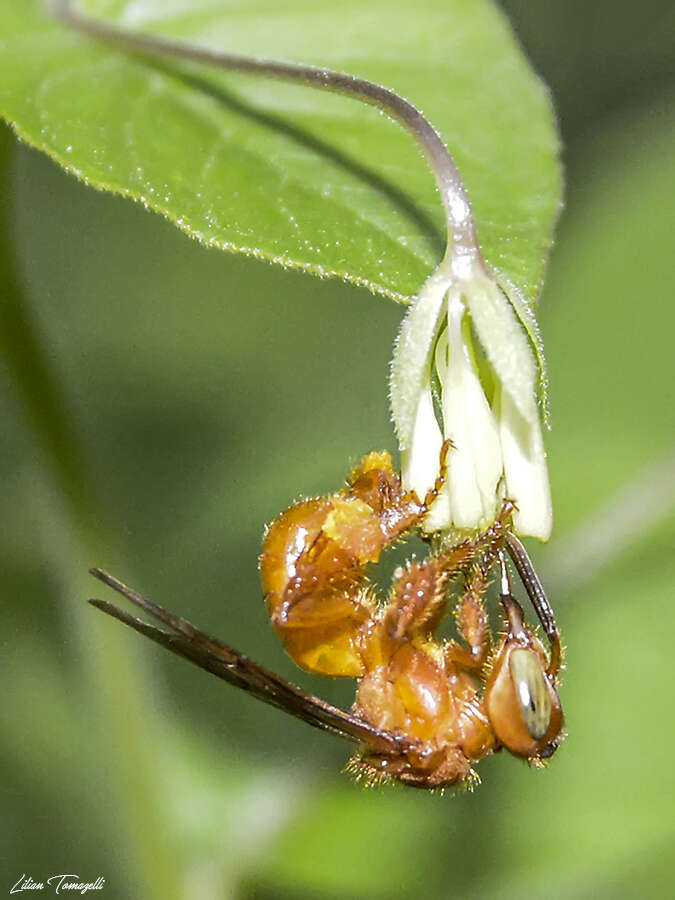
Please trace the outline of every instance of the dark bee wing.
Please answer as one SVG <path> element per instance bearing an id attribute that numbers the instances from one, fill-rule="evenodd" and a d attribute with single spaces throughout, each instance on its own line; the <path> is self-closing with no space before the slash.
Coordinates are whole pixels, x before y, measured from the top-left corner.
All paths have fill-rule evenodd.
<path id="1" fill-rule="evenodd" d="M 176 633 L 167 632 L 145 622 L 108 602 L 95 599 L 89 601 L 92 605 L 124 623 L 162 646 L 231 684 L 248 692 L 257 698 L 316 727 L 338 735 L 380 753 L 400 753 L 412 748 L 410 741 L 402 735 L 377 729 L 358 717 L 308 694 L 259 665 L 219 640 L 206 634 L 184 619 L 175 615 L 149 600 L 104 571 L 96 568 L 91 570 L 91 574 L 127 598 L 146 612 L 172 629 Z"/>

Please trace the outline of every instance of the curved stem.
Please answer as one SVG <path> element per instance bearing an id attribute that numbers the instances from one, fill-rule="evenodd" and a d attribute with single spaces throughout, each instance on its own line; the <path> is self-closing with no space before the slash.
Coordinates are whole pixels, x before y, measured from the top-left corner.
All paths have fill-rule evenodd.
<path id="1" fill-rule="evenodd" d="M 73 28 L 91 37 L 135 52 L 157 55 L 195 62 L 229 70 L 272 77 L 350 96 L 386 111 L 406 128 L 421 147 L 433 172 L 445 208 L 448 240 L 446 258 L 471 258 L 482 263 L 472 212 L 465 187 L 453 159 L 435 128 L 413 104 L 393 91 L 373 82 L 327 68 L 246 56 L 225 52 L 153 35 L 133 32 L 85 15 L 71 8 L 70 0 L 50 0 L 49 6 L 55 16 Z"/>

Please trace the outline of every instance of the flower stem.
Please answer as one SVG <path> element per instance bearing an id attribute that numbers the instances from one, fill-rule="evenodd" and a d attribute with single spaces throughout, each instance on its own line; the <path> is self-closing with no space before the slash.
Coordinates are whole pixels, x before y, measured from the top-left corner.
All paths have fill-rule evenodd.
<path id="1" fill-rule="evenodd" d="M 49 6 L 55 16 L 74 29 L 96 39 L 137 53 L 156 55 L 200 63 L 223 69 L 285 80 L 349 96 L 385 111 L 405 128 L 421 147 L 435 178 L 445 208 L 447 232 L 446 260 L 469 259 L 483 263 L 477 241 L 473 216 L 466 189 L 453 159 L 436 129 L 414 105 L 391 89 L 353 75 L 321 67 L 254 57 L 217 50 L 159 36 L 136 32 L 93 18 L 73 9 L 69 0 L 50 0 Z"/>

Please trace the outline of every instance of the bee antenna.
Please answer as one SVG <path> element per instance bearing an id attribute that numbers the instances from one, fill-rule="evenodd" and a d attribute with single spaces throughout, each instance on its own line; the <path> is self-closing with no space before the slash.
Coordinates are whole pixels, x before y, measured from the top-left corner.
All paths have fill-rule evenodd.
<path id="1" fill-rule="evenodd" d="M 556 624 L 553 610 L 540 580 L 525 548 L 519 539 L 511 532 L 507 532 L 505 536 L 506 548 L 514 564 L 551 645 L 551 655 L 548 674 L 555 675 L 560 668 L 561 658 L 561 651 L 560 638 Z M 503 554 L 500 550 L 500 561 Z"/>
<path id="2" fill-rule="evenodd" d="M 505 556 L 504 551 L 500 549 L 499 553 L 500 573 L 500 592 L 502 596 L 512 596 L 512 588 L 510 576 Z"/>

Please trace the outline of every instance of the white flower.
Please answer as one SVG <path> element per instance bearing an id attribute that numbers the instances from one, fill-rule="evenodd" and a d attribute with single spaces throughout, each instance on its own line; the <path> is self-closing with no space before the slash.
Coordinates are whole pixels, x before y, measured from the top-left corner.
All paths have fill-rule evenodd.
<path id="1" fill-rule="evenodd" d="M 440 449 L 445 438 L 452 441 L 446 484 L 423 524 L 426 532 L 466 533 L 484 529 L 494 520 L 506 496 L 517 503 L 513 526 L 518 533 L 548 540 L 552 525 L 551 497 L 537 399 L 538 366 L 531 339 L 507 296 L 476 257 L 446 259 L 425 284 L 403 321 L 395 349 L 391 374 L 391 404 L 402 456 L 403 484 L 423 497 L 438 475 Z"/>

